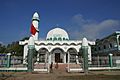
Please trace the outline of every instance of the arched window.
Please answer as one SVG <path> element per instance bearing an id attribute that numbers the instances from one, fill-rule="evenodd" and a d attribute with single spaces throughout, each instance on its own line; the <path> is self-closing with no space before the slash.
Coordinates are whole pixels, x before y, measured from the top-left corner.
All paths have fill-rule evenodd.
<path id="1" fill-rule="evenodd" d="M 98 50 L 101 50 L 101 47 L 98 47 Z"/>
<path id="2" fill-rule="evenodd" d="M 53 40 L 56 41 L 57 39 L 58 38 L 54 37 Z"/>
<path id="3" fill-rule="evenodd" d="M 66 40 L 64 37 L 63 40 Z"/>
<path id="4" fill-rule="evenodd" d="M 104 45 L 103 48 L 106 49 L 106 45 Z"/>
<path id="5" fill-rule="evenodd" d="M 49 40 L 49 39 L 50 38 L 46 39 Z"/>
<path id="6" fill-rule="evenodd" d="M 112 43 L 109 44 L 110 48 L 114 47 L 113 46 Z"/>
<path id="7" fill-rule="evenodd" d="M 97 51 L 96 47 L 95 49 L 94 47 L 94 51 Z"/>
<path id="8" fill-rule="evenodd" d="M 59 37 L 58 40 L 61 41 L 62 39 L 63 38 Z"/>
<path id="9" fill-rule="evenodd" d="M 51 40 L 52 40 L 52 38 L 48 39 Z"/>
<path id="10" fill-rule="evenodd" d="M 68 40 L 67 37 L 66 40 Z"/>

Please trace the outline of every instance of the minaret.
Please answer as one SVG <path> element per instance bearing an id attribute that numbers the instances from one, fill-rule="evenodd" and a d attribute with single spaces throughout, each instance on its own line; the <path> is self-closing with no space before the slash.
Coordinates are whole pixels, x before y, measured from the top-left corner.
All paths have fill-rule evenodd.
<path id="1" fill-rule="evenodd" d="M 38 27 L 39 21 L 40 21 L 39 16 L 37 12 L 35 12 L 32 19 L 31 31 L 31 35 L 32 35 L 35 41 L 38 40 L 38 35 L 39 31 Z"/>
<path id="2" fill-rule="evenodd" d="M 83 58 L 83 63 L 84 61 L 83 66 L 85 67 L 83 67 L 85 75 L 86 74 L 88 74 L 88 42 L 86 38 L 83 38 L 82 42 L 82 46 Z"/>

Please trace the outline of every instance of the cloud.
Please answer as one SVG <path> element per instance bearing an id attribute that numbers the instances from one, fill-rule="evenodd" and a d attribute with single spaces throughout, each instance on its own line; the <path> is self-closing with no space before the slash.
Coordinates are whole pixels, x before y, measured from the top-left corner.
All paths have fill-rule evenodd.
<path id="1" fill-rule="evenodd" d="M 74 23 L 80 26 L 81 25 L 85 25 L 83 24 L 87 23 L 87 20 L 83 19 L 83 16 L 80 14 L 76 14 L 78 15 L 73 16 L 72 20 L 73 22 Z"/>
<path id="2" fill-rule="evenodd" d="M 119 30 L 120 24 L 120 20 L 109 19 L 105 20 L 104 20 L 100 22 L 94 20 L 84 19 L 82 15 L 80 14 L 78 14 L 74 16 L 73 17 L 72 19 L 71 30 L 75 30 L 74 31 L 70 31 L 71 33 L 69 34 L 73 37 L 72 38 L 78 39 L 82 39 L 80 38 L 86 37 L 91 40 L 94 40 L 98 38 L 102 38 L 110 34 L 111 34 L 116 31 Z M 74 29 L 72 29 L 73 27 L 74 24 Z"/>
<path id="3" fill-rule="evenodd" d="M 1 40 L 0 43 L 0 44 L 4 44 Z"/>

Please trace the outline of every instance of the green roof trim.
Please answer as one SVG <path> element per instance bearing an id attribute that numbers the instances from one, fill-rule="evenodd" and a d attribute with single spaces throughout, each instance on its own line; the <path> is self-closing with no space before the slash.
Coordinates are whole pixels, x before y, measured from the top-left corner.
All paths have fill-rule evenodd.
<path id="1" fill-rule="evenodd" d="M 63 36 L 63 38 L 59 37 L 52 37 L 54 38 L 50 37 L 52 38 L 48 38 L 45 40 L 56 41 L 61 41 L 70 40 L 68 38 L 64 38 Z"/>

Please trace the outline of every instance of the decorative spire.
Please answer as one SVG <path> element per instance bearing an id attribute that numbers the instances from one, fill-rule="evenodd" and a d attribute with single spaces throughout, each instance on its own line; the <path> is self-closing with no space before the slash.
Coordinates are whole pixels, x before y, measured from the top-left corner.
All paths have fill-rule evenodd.
<path id="1" fill-rule="evenodd" d="M 82 42 L 82 46 L 88 46 L 88 43 L 87 38 L 83 38 Z"/>

